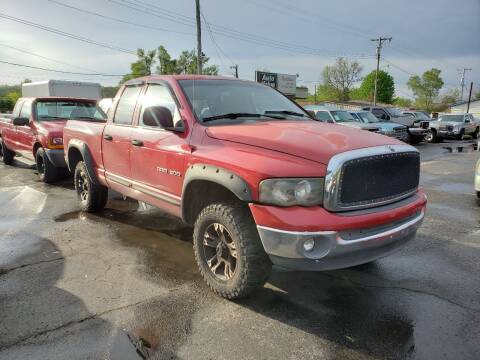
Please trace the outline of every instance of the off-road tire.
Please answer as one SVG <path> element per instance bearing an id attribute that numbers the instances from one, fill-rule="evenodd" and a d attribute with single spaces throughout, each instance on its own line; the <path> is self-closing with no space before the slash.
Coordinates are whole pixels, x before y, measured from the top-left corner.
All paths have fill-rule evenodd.
<path id="1" fill-rule="evenodd" d="M 265 252 L 253 219 L 247 207 L 243 205 L 235 205 L 223 203 L 215 203 L 204 208 L 199 215 L 194 225 L 193 244 L 196 261 L 201 274 L 208 285 L 216 294 L 228 299 L 238 299 L 248 296 L 252 291 L 264 285 L 270 275 L 272 266 L 270 259 Z M 236 247 L 237 254 L 236 267 L 233 276 L 227 280 L 220 279 L 213 273 L 207 263 L 203 242 L 206 229 L 213 223 L 219 223 L 227 230 Z"/>
<path id="2" fill-rule="evenodd" d="M 422 139 L 424 138 L 417 136 L 414 137 L 409 134 L 408 137 L 408 141 L 406 141 L 410 144 L 415 145 L 420 143 L 424 140 Z"/>
<path id="3" fill-rule="evenodd" d="M 77 163 L 74 173 L 74 184 L 79 200 L 81 210 L 88 212 L 98 212 L 103 210 L 108 200 L 108 188 L 101 185 L 94 184 L 91 180 L 84 162 L 82 161 Z"/>
<path id="4" fill-rule="evenodd" d="M 39 177 L 41 181 L 49 184 L 54 182 L 58 180 L 58 170 L 53 164 L 48 157 L 43 148 L 39 148 L 36 153 L 35 159 L 36 161 L 36 167 Z"/>
<path id="5" fill-rule="evenodd" d="M 7 148 L 3 141 L 1 141 L 2 151 L 3 158 L 2 158 L 5 165 L 11 165 L 15 156 L 15 153 Z"/>

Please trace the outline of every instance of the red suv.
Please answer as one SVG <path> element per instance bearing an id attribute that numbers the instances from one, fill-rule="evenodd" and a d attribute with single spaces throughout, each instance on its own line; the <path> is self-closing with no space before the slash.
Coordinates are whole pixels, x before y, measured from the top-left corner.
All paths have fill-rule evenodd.
<path id="1" fill-rule="evenodd" d="M 420 161 L 417 149 L 392 138 L 343 126 L 314 121 L 306 111 L 274 89 L 258 83 L 228 78 L 184 75 L 180 76 L 154 76 L 131 80 L 123 85 L 116 96 L 107 123 L 92 121 L 68 121 L 64 131 L 65 155 L 69 167 L 75 174 L 74 180 L 81 208 L 86 211 L 101 211 L 105 205 L 109 188 L 135 199 L 149 203 L 183 219 L 185 223 L 194 227 L 193 243 L 197 264 L 206 282 L 215 292 L 227 298 L 240 298 L 267 281 L 272 263 L 292 269 L 321 270 L 342 268 L 369 262 L 391 253 L 413 238 L 424 216 L 427 197 L 418 189 Z"/>

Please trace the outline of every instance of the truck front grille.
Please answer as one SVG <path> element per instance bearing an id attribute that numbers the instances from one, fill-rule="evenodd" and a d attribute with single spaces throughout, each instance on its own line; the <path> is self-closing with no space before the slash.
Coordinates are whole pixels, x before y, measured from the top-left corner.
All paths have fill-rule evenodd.
<path id="1" fill-rule="evenodd" d="M 420 166 L 420 159 L 418 151 L 407 145 L 390 145 L 383 147 L 367 148 L 363 151 L 368 155 L 359 157 L 339 156 L 345 161 L 334 161 L 335 164 L 329 164 L 329 168 L 336 168 L 326 177 L 325 196 L 324 206 L 328 209 L 334 211 L 346 211 L 379 206 L 399 200 L 411 195 L 417 190 L 419 182 Z M 353 152 L 361 154 L 361 149 Z"/>
<path id="2" fill-rule="evenodd" d="M 421 128 L 426 129 L 430 128 L 429 127 L 429 122 L 427 121 L 422 121 L 420 125 L 421 125 Z"/>

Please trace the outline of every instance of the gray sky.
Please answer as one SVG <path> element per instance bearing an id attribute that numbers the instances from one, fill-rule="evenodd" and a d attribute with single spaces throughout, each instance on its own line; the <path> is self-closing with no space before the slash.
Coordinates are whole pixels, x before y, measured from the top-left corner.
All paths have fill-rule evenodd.
<path id="1" fill-rule="evenodd" d="M 441 69 L 446 89 L 458 86 L 460 78 L 457 69 L 462 67 L 473 68 L 467 75 L 467 82 L 474 81 L 477 89 L 480 81 L 480 0 L 395 0 L 348 0 L 322 1 L 304 0 L 295 2 L 286 0 L 201 0 L 203 14 L 211 25 L 212 35 L 204 25 L 203 34 L 204 51 L 226 76 L 231 74 L 230 66 L 234 63 L 239 64 L 241 78 L 253 79 L 255 69 L 267 69 L 273 72 L 299 74 L 299 82 L 310 86 L 321 78 L 322 68 L 341 55 L 356 59 L 364 66 L 364 75 L 375 68 L 375 45 L 369 38 L 380 36 L 393 36 L 393 42 L 384 46 L 382 67 L 395 77 L 397 96 L 411 95 L 405 84 L 411 74 L 420 73 L 432 67 Z M 124 49 L 134 51 L 139 47 L 151 49 L 163 44 L 174 57 L 185 49 L 194 49 L 196 45 L 192 20 L 194 16 L 194 0 L 159 1 L 151 0 L 86 0 L 82 1 L 60 0 L 56 1 L 90 11 L 160 29 L 148 29 L 104 19 L 64 7 L 47 0 L 0 0 L 0 13 L 32 22 Z M 12 46 L 70 64 L 62 64 L 26 54 L 0 45 L 0 60 L 69 71 L 123 74 L 129 72 L 129 64 L 136 59 L 134 55 L 89 44 L 0 18 L 0 44 Z M 27 76 L 35 81 L 52 78 L 63 79 L 94 80 L 106 85 L 117 84 L 118 78 L 64 75 L 0 64 L 0 83 L 17 83 Z M 122 2 L 140 9 L 144 12 L 121 6 Z"/>

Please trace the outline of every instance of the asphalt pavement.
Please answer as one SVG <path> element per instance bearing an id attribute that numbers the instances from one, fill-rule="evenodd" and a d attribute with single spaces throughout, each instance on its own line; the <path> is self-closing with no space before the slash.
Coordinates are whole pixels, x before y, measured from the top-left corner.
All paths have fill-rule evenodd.
<path id="1" fill-rule="evenodd" d="M 371 264 L 344 270 L 314 273 L 274 270 L 268 283 L 249 298 L 241 301 L 227 301 L 212 294 L 198 275 L 191 245 L 192 230 L 183 226 L 180 221 L 136 202 L 112 193 L 107 208 L 102 214 L 94 215 L 79 212 L 71 178 L 52 186 L 42 184 L 28 164 L 16 161 L 15 166 L 0 165 L 0 359 L 364 359 L 478 359 L 480 355 L 480 208 L 473 189 L 474 165 L 479 156 L 470 143 L 419 144 L 422 157 L 421 183 L 428 195 L 429 202 L 427 216 L 415 240 L 395 254 Z"/>

